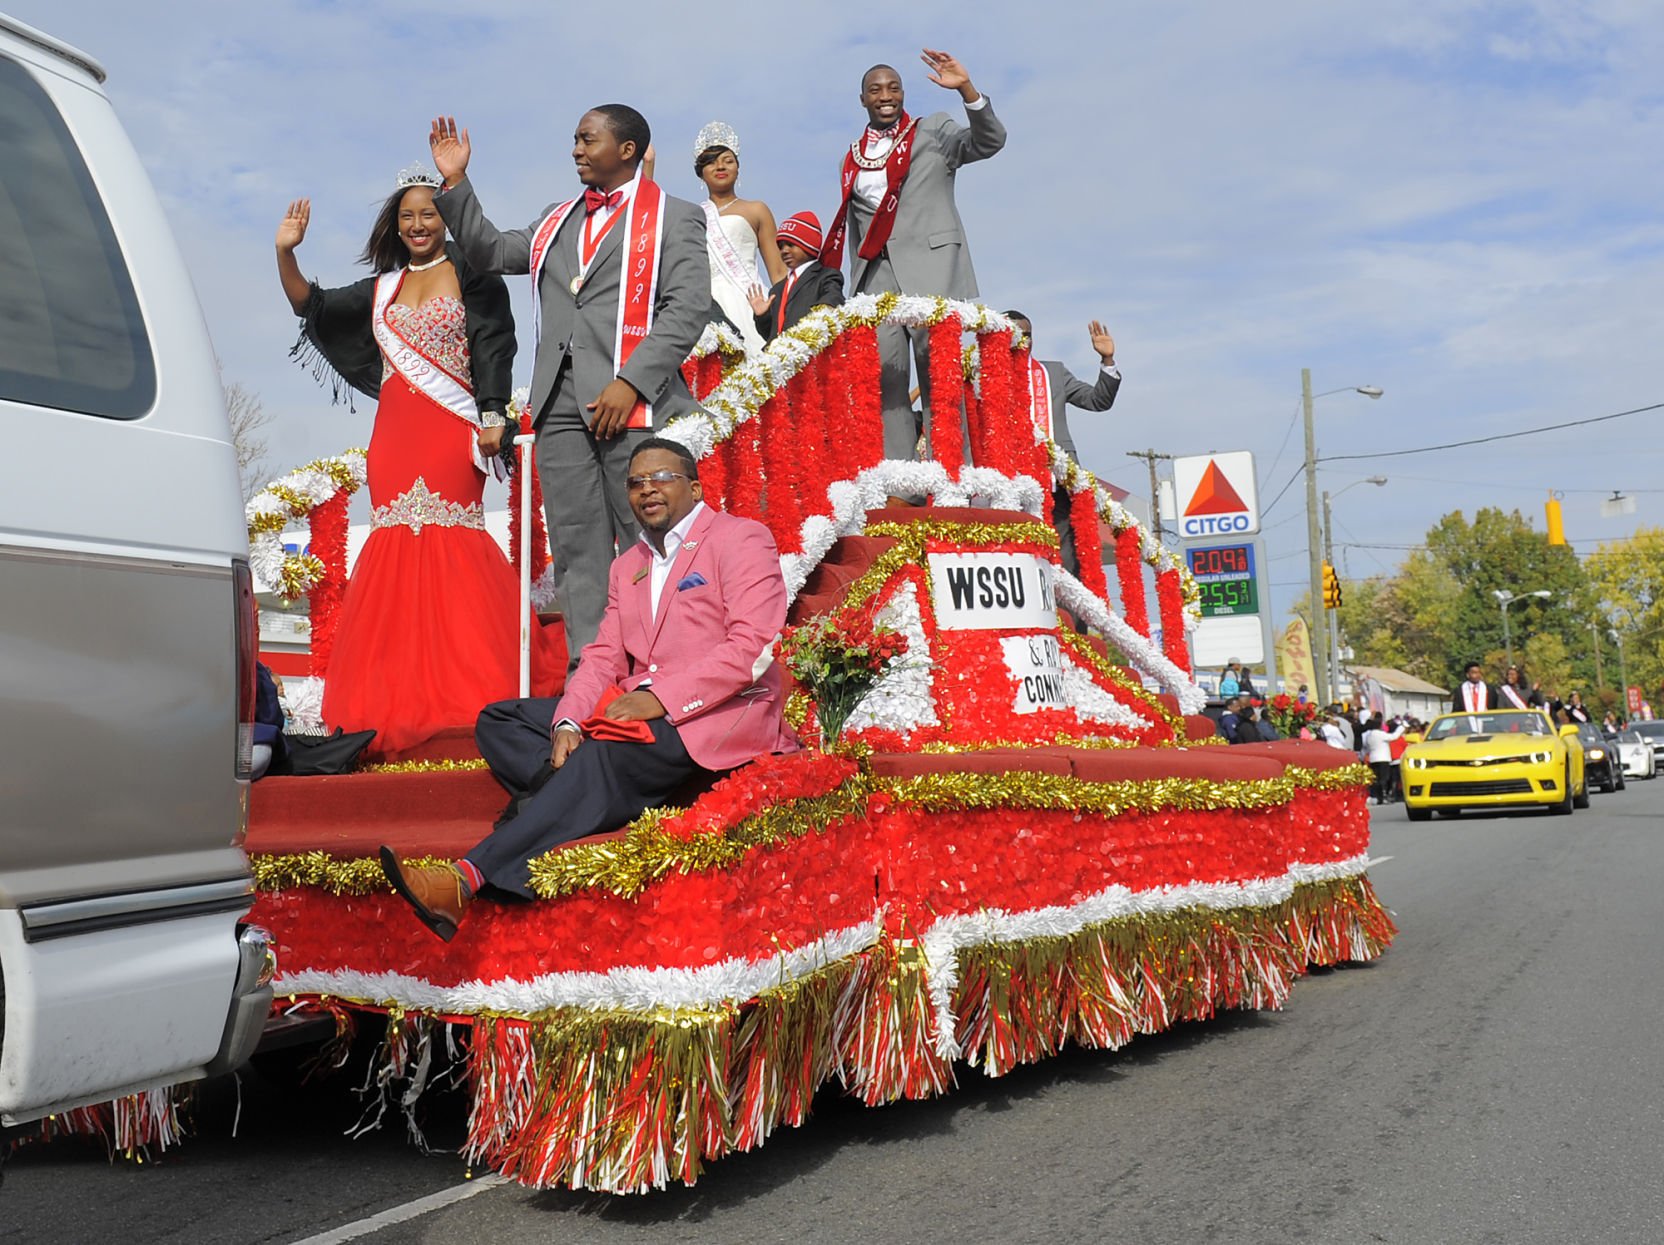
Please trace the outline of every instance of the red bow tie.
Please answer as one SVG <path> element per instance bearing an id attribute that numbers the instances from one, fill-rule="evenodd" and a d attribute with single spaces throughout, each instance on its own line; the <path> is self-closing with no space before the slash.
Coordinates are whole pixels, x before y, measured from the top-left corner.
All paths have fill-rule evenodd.
<path id="1" fill-rule="evenodd" d="M 624 199 L 624 190 L 615 190 L 610 194 L 590 188 L 585 190 L 584 195 L 586 214 L 592 214 L 603 207 L 616 208 Z"/>

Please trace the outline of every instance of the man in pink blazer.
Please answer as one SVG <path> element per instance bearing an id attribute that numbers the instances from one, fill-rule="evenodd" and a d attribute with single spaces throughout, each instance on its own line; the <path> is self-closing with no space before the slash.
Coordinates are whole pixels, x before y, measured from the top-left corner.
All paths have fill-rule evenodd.
<path id="1" fill-rule="evenodd" d="M 501 702 L 482 711 L 475 740 L 498 778 L 515 796 L 509 817 L 453 867 L 419 868 L 401 864 L 387 846 L 379 854 L 388 880 L 432 930 L 449 941 L 482 886 L 531 898 L 528 862 L 564 842 L 620 828 L 691 782 L 709 779 L 766 753 L 795 750 L 799 745 L 783 722 L 782 673 L 772 659 L 772 645 L 786 619 L 787 597 L 776 547 L 766 526 L 705 507 L 695 461 L 682 445 L 656 436 L 638 445 L 628 467 L 628 499 L 643 536 L 611 564 L 606 608 L 595 640 L 583 649 L 577 669 L 559 703 L 546 699 Z"/>

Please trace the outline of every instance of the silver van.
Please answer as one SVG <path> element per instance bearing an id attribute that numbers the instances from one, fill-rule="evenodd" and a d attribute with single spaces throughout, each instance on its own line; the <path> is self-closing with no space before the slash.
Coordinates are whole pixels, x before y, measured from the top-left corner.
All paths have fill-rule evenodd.
<path id="1" fill-rule="evenodd" d="M 270 1008 L 272 960 L 265 935 L 242 924 L 253 900 L 244 837 L 253 718 L 256 622 L 237 472 L 215 358 L 195 293 L 157 197 L 102 87 L 105 71 L 86 55 L 0 14 L 0 1025 L 0 1124 L 17 1125 L 63 1109 L 229 1070 L 247 1058 Z"/>

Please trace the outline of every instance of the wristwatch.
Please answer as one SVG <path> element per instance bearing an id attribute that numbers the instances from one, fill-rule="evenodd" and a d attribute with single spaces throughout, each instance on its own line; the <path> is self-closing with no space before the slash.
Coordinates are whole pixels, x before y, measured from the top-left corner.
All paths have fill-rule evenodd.
<path id="1" fill-rule="evenodd" d="M 484 428 L 505 427 L 507 422 L 505 415 L 501 411 L 489 410 L 481 413 L 481 423 Z"/>

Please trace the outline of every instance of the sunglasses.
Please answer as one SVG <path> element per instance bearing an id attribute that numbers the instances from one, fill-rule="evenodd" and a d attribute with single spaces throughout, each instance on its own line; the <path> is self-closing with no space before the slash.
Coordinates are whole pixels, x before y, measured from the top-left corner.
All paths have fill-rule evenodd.
<path id="1" fill-rule="evenodd" d="M 664 470 L 659 470 L 646 475 L 634 475 L 626 477 L 626 485 L 630 491 L 639 491 L 645 489 L 649 483 L 660 485 L 665 485 L 676 479 L 688 480 L 692 478 L 688 474 Z"/>

